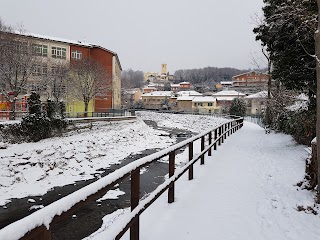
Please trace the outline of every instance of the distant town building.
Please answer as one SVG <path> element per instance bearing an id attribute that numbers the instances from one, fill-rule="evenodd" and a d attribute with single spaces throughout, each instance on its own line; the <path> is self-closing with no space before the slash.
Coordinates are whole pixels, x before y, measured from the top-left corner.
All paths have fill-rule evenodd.
<path id="1" fill-rule="evenodd" d="M 266 102 L 268 94 L 268 92 L 266 91 L 262 91 L 257 93 L 249 95 L 243 98 L 246 100 L 247 108 L 246 114 L 249 115 L 259 115 L 263 113 L 265 111 L 266 107 Z"/>
<path id="2" fill-rule="evenodd" d="M 253 90 L 266 89 L 267 87 L 269 75 L 268 74 L 254 71 L 250 71 L 252 72 L 243 73 L 232 77 L 232 87 L 241 89 L 240 88 L 244 89 Z"/>
<path id="3" fill-rule="evenodd" d="M 216 98 L 217 102 L 217 107 L 219 107 L 221 112 L 224 109 L 228 109 L 226 108 L 230 107 L 231 103 L 234 98 L 241 98 L 245 97 L 245 94 L 238 92 L 234 90 L 223 90 L 225 91 L 221 91 L 213 94 L 211 95 Z"/>

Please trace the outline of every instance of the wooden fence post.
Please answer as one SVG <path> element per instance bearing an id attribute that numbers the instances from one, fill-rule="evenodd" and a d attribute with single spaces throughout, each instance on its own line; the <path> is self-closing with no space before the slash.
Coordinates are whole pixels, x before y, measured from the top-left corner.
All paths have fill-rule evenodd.
<path id="1" fill-rule="evenodd" d="M 193 158 L 193 142 L 190 142 L 189 145 L 189 160 L 190 162 Z M 193 165 L 190 165 L 189 169 L 188 178 L 190 180 L 194 179 L 193 178 Z"/>
<path id="2" fill-rule="evenodd" d="M 201 151 L 203 151 L 205 147 L 205 138 L 203 135 L 201 138 Z M 203 165 L 204 163 L 204 159 L 205 155 L 204 153 L 201 157 L 201 159 L 200 164 Z"/>
<path id="3" fill-rule="evenodd" d="M 215 129 L 214 134 L 214 142 L 215 140 L 214 146 L 214 150 L 217 150 L 217 142 L 216 141 L 217 137 L 217 133 L 218 133 L 217 129 Z"/>
<path id="4" fill-rule="evenodd" d="M 138 168 L 131 172 L 131 211 L 133 211 L 139 203 L 140 183 L 140 168 Z M 139 216 L 136 216 L 134 222 L 130 228 L 130 240 L 139 240 Z"/>
<path id="5" fill-rule="evenodd" d="M 169 153 L 169 178 L 174 175 L 175 169 L 175 151 Z M 174 181 L 170 186 L 168 190 L 168 203 L 170 203 L 174 202 Z"/>
<path id="6" fill-rule="evenodd" d="M 225 125 L 224 125 L 220 128 L 222 128 L 221 131 L 221 136 L 222 134 L 221 141 L 223 143 L 224 143 L 225 133 L 224 128 L 225 130 Z"/>
<path id="7" fill-rule="evenodd" d="M 212 141 L 212 132 L 210 131 L 208 135 L 209 137 L 208 136 L 209 140 L 208 144 L 211 145 Z M 208 151 L 208 156 L 211 156 L 212 154 L 212 148 L 210 147 Z"/>

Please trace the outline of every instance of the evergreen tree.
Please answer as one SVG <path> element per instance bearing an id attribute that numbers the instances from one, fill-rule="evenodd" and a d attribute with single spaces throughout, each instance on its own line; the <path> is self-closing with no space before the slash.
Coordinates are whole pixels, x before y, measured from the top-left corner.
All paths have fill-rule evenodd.
<path id="1" fill-rule="evenodd" d="M 310 101 L 309 110 L 315 110 L 316 74 L 316 61 L 313 55 L 315 51 L 315 47 L 314 34 L 316 30 L 317 22 L 317 4 L 315 0 L 306 1 L 302 0 L 264 0 L 265 5 L 263 9 L 264 19 L 260 25 L 253 30 L 256 35 L 256 39 L 261 41 L 263 46 L 265 46 L 270 55 L 270 59 L 272 63 L 272 77 L 283 85 L 289 89 L 293 89 L 301 91 L 308 91 Z"/>
<path id="2" fill-rule="evenodd" d="M 234 98 L 231 103 L 230 109 L 229 110 L 229 114 L 232 115 L 240 116 L 244 116 L 246 112 L 246 104 L 244 99 L 240 98 Z"/>
<path id="3" fill-rule="evenodd" d="M 46 138 L 50 136 L 52 131 L 50 119 L 46 116 L 46 113 L 42 111 L 42 108 L 39 94 L 33 92 L 30 96 L 28 100 L 29 111 L 27 115 L 23 118 L 21 123 L 21 127 L 25 135 L 29 140 L 34 141 L 38 141 L 42 139 Z"/>

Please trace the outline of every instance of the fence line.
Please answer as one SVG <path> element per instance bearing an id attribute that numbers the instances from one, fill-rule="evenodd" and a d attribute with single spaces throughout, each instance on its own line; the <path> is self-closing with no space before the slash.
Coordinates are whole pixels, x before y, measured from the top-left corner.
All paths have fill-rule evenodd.
<path id="1" fill-rule="evenodd" d="M 51 227 L 64 218 L 71 215 L 75 211 L 87 204 L 98 199 L 108 192 L 113 186 L 128 177 L 131 177 L 131 213 L 126 216 L 126 221 L 116 226 L 112 231 L 114 234 L 113 239 L 120 239 L 126 231 L 130 228 L 130 240 L 139 240 L 139 216 L 163 193 L 168 189 L 168 203 L 174 202 L 175 198 L 174 184 L 184 173 L 188 171 L 189 180 L 193 180 L 193 165 L 200 159 L 200 165 L 205 165 L 205 155 L 211 156 L 213 147 L 217 151 L 217 147 L 223 143 L 225 139 L 238 130 L 243 126 L 243 118 L 236 118 L 220 125 L 215 128 L 203 133 L 185 140 L 168 148 L 137 160 L 84 187 L 69 195 L 45 207 L 22 219 L 7 226 L 0 230 L 0 239 L 5 240 L 17 239 L 36 240 L 51 240 Z M 169 156 L 169 178 L 147 197 L 142 200 L 139 199 L 140 181 L 140 169 L 165 156 Z M 175 155 L 182 147 L 188 147 L 189 151 L 188 164 L 175 171 Z M 193 148 L 196 140 L 201 140 L 201 152 L 194 155 Z"/>

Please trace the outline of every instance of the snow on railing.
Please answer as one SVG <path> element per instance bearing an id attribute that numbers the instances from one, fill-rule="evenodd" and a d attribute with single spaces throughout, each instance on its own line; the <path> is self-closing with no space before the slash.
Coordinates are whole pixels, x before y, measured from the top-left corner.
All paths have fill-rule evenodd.
<path id="1" fill-rule="evenodd" d="M 20 220 L 9 225 L 0 230 L 0 240 L 33 239 L 33 240 L 42 239 L 51 239 L 51 232 L 50 227 L 65 217 L 70 215 L 85 204 L 101 197 L 116 184 L 125 178 L 131 176 L 131 204 L 132 212 L 128 215 L 123 223 L 116 226 L 108 233 L 114 235 L 114 239 L 119 239 L 126 231 L 129 227 L 131 232 L 131 239 L 139 239 L 138 233 L 135 229 L 140 228 L 137 220 L 140 214 L 160 196 L 164 192 L 169 188 L 169 202 L 174 202 L 174 182 L 189 169 L 189 179 L 193 179 L 193 164 L 200 159 L 202 165 L 204 162 L 204 155 L 208 152 L 209 157 L 213 146 L 215 151 L 218 145 L 222 144 L 226 137 L 242 127 L 243 123 L 243 118 L 236 118 L 222 124 L 215 128 L 188 139 L 155 153 L 137 160 L 80 189 L 75 192 L 60 199 Z M 139 200 L 139 187 L 140 169 L 145 166 L 165 156 L 169 156 L 169 177 L 165 182 L 158 186 L 156 190 L 143 200 Z M 174 163 L 176 151 L 188 145 L 189 149 L 189 162 L 182 168 L 175 171 Z M 197 139 L 201 139 L 201 152 L 194 156 L 193 151 L 193 144 Z M 205 148 L 205 137 L 208 136 L 209 145 Z"/>

